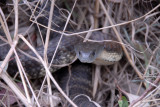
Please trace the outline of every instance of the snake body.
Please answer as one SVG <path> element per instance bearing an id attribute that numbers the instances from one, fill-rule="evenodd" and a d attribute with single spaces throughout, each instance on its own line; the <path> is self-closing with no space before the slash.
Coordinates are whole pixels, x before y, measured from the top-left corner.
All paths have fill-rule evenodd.
<path id="1" fill-rule="evenodd" d="M 60 73 L 59 78 L 60 83 L 59 83 L 62 88 L 68 95 L 78 107 L 98 107 L 99 105 L 91 99 L 89 98 L 92 98 L 92 68 L 91 64 L 76 63 L 72 65 L 70 71 L 72 72 L 69 72 L 69 70 L 65 69 L 64 70 L 59 72 Z"/>
<path id="2" fill-rule="evenodd" d="M 118 44 L 106 43 L 100 43 L 86 42 L 84 43 L 80 37 L 76 36 L 72 36 L 70 37 L 64 36 L 61 42 L 55 57 L 53 61 L 52 62 L 52 66 L 50 70 L 52 72 L 53 72 L 62 67 L 74 62 L 76 55 L 81 62 L 94 63 L 100 65 L 107 65 L 112 64 L 120 60 L 122 56 L 122 51 L 119 45 Z M 24 53 L 27 53 L 28 56 L 26 56 L 26 55 L 21 52 L 18 51 L 18 54 L 24 68 L 27 73 L 31 78 L 35 78 L 40 77 L 45 75 L 45 73 L 44 68 L 39 60 L 34 60 L 36 59 L 36 55 L 31 51 L 29 50 Z M 58 43 L 60 37 L 57 36 L 49 42 L 47 54 L 49 64 L 50 63 Z M 0 60 L 3 60 L 7 54 L 10 48 L 9 44 L 6 44 L 4 41 L 0 40 Z M 15 74 L 15 72 L 13 72 L 13 69 L 17 69 L 16 62 L 14 59 L 14 57 L 12 57 L 9 64 L 8 71 L 11 74 Z M 38 47 L 37 46 L 36 50 L 39 54 L 42 58 L 43 56 L 44 47 L 42 46 Z M 107 36 L 107 35 L 103 33 L 96 31 L 98 32 L 94 32 L 91 36 L 98 36 L 100 35 Z M 34 57 L 34 59 L 29 57 L 27 57 L 29 56 Z"/>
<path id="3" fill-rule="evenodd" d="M 50 70 L 52 72 L 56 71 L 61 68 L 68 65 L 68 64 L 73 63 L 76 56 L 81 62 L 90 63 L 94 63 L 100 65 L 106 65 L 112 64 L 120 60 L 122 56 L 122 52 L 121 48 L 118 44 L 110 42 L 103 42 L 99 43 L 89 42 L 83 42 L 83 39 L 77 36 L 73 36 L 69 37 L 65 36 L 63 37 L 55 57 L 53 61 L 51 63 L 51 60 L 56 49 L 58 42 L 60 38 L 60 34 L 51 31 L 51 39 L 48 45 L 48 50 L 47 52 L 48 62 L 53 64 Z M 81 107 L 85 107 L 86 104 L 90 105 L 91 104 L 92 105 L 87 107 L 96 107 L 96 105 L 88 100 L 83 100 L 85 99 L 89 99 L 85 96 L 77 96 L 80 94 L 84 94 L 92 98 L 91 92 L 92 90 L 91 83 L 91 74 L 87 72 L 89 71 L 90 73 L 90 67 L 87 66 L 89 65 L 80 64 L 79 66 L 77 65 L 73 66 L 72 70 L 75 77 L 71 77 L 71 81 L 72 80 L 69 84 L 70 88 L 68 89 L 70 90 L 69 96 L 73 99 L 75 103 L 79 105 L 84 105 Z M 30 50 L 26 51 L 27 55 L 23 53 L 17 48 L 17 52 L 22 63 L 22 65 L 26 72 L 31 78 L 35 78 L 40 77 L 45 75 L 44 67 L 43 67 L 41 63 L 37 58 L 36 60 L 36 55 L 31 51 Z M 61 21 L 61 17 L 59 13 L 57 7 L 56 9 L 55 7 L 53 20 L 54 24 L 52 24 L 52 28 L 55 30 L 61 31 L 63 29 L 64 21 Z M 94 32 L 93 32 L 90 39 L 95 40 L 101 41 L 104 40 L 113 40 L 111 36 L 108 35 L 98 31 Z M 4 60 L 4 59 L 8 52 L 10 48 L 9 44 L 5 43 L 4 41 L 0 40 L 0 60 Z M 16 73 L 17 71 L 17 67 L 15 59 L 13 55 L 9 63 L 8 72 L 8 73 L 12 75 Z M 41 6 L 44 8 L 45 12 L 41 12 L 44 13 L 45 17 L 48 17 L 48 12 L 51 4 L 46 2 L 47 3 L 47 5 Z M 42 46 L 35 48 L 39 55 L 43 58 L 44 52 L 43 54 L 44 48 L 45 47 Z M 43 25 L 47 25 L 48 20 L 43 17 L 41 17 L 36 20 Z M 42 35 L 46 35 L 46 29 L 41 27 L 40 28 L 42 31 Z M 63 89 L 65 90 L 66 85 L 62 83 L 66 83 L 65 82 L 61 82 Z M 68 78 L 68 76 L 64 76 L 64 78 Z M 27 57 L 31 56 L 35 58 Z"/>
<path id="4" fill-rule="evenodd" d="M 65 66 L 70 63 L 72 63 L 75 58 L 76 55 L 73 49 L 76 42 L 78 42 L 78 38 L 72 37 L 64 37 L 62 40 L 58 50 L 54 59 L 52 63 L 52 67 L 51 67 L 50 71 L 53 72 L 62 67 L 63 66 Z M 44 76 L 45 74 L 44 68 L 41 63 L 38 59 L 36 60 L 27 56 L 21 52 L 20 53 L 17 49 L 18 54 L 24 68 L 28 75 L 29 76 L 32 78 L 35 78 Z M 49 43 L 47 54 L 48 58 L 48 62 L 50 62 L 55 51 L 57 44 L 59 40 L 59 37 L 52 39 Z M 5 56 L 8 52 L 10 48 L 9 44 L 7 44 L 1 40 L 0 41 L 0 60 L 4 60 Z M 8 72 L 12 75 L 16 73 L 17 71 L 14 72 L 14 70 L 17 70 L 17 66 L 16 64 L 15 57 L 12 57 L 9 63 Z M 37 48 L 36 49 L 36 50 L 39 54 L 42 58 L 43 56 L 44 47 L 42 46 Z M 30 50 L 29 50 L 25 52 L 26 54 L 35 58 L 36 58 L 36 55 Z M 60 67 L 57 66 L 59 65 Z M 62 66 L 60 66 L 61 64 Z"/>

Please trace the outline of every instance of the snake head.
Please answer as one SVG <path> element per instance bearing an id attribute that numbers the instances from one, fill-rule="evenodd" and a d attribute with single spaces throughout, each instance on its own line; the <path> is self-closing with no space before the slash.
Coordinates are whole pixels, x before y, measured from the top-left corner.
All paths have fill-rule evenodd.
<path id="1" fill-rule="evenodd" d="M 103 45 L 99 43 L 87 42 L 81 42 L 83 43 L 79 43 L 74 46 L 74 47 L 76 54 L 77 57 L 81 62 L 86 63 L 90 63 L 94 62 L 97 57 L 102 50 L 103 50 L 104 46 Z"/>

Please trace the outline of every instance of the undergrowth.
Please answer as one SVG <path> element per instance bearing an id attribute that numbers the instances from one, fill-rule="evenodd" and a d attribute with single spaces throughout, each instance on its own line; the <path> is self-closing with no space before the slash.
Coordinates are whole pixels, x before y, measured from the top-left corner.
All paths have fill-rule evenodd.
<path id="1" fill-rule="evenodd" d="M 118 101 L 122 99 L 122 96 L 125 96 L 129 102 L 130 106 L 144 107 L 151 106 L 155 107 L 160 105 L 159 97 L 160 65 L 160 30 L 159 18 L 160 2 L 155 0 L 85 0 L 77 1 L 75 0 L 58 0 L 52 5 L 57 7 L 61 10 L 66 21 L 69 20 L 69 23 L 75 31 L 74 33 L 64 33 L 64 35 L 74 35 L 75 32 L 80 35 L 85 32 L 95 31 L 99 30 L 100 31 L 111 34 L 117 38 L 119 43 L 123 48 L 123 57 L 117 64 L 102 67 L 102 68 L 98 75 L 95 75 L 94 78 L 99 80 L 97 92 L 93 100 L 95 101 L 104 107 L 115 107 L 119 106 Z M 5 32 L 3 36 L 1 33 L 1 38 L 5 38 L 6 42 L 12 46 L 10 50 L 2 64 L 1 69 L 9 62 L 10 58 L 15 52 L 14 48 L 18 47 L 23 50 L 37 46 L 34 44 L 43 45 L 43 42 L 36 42 L 42 39 L 37 36 L 38 40 L 33 41 L 32 38 L 40 31 L 39 27 L 42 26 L 37 23 L 36 17 L 43 17 L 43 14 L 35 17 L 34 15 L 37 8 L 37 3 L 45 3 L 45 0 L 15 0 L 11 1 L 9 0 L 1 3 L 0 17 L 1 27 L 1 32 Z M 30 106 L 58 106 L 59 102 L 63 107 L 63 100 L 65 100 L 56 89 L 57 85 L 51 85 L 56 82 L 52 76 L 48 74 L 46 77 L 34 80 L 27 79 L 27 78 L 22 69 L 19 69 L 18 78 L 14 77 L 11 78 L 6 72 L 1 72 L 1 85 L 0 89 L 1 105 L 6 106 L 23 106 L 21 105 Z M 46 72 L 50 72 L 45 61 L 47 60 L 42 58 L 41 62 L 44 63 Z M 31 45 L 25 45 L 27 39 Z M 77 32 L 82 29 L 83 29 L 83 32 Z M 35 25 L 39 26 L 36 30 Z M 51 19 L 48 23 L 52 23 Z M 17 59 L 17 63 L 21 64 Z M 73 12 L 71 13 L 72 8 Z"/>

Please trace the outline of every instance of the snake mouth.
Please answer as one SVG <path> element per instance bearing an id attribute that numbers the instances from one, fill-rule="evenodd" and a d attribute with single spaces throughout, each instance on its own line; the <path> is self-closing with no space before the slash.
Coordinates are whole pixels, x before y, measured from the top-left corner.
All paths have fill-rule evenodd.
<path id="1" fill-rule="evenodd" d="M 86 63 L 93 63 L 91 61 L 85 60 L 80 59 L 81 62 Z"/>
<path id="2" fill-rule="evenodd" d="M 93 63 L 95 60 L 95 55 L 90 54 L 92 53 L 87 53 L 79 51 L 77 55 L 77 58 L 83 63 Z"/>
<path id="3" fill-rule="evenodd" d="M 83 63 L 93 63 L 94 61 L 94 59 L 83 58 L 79 58 L 79 57 L 77 58 Z"/>

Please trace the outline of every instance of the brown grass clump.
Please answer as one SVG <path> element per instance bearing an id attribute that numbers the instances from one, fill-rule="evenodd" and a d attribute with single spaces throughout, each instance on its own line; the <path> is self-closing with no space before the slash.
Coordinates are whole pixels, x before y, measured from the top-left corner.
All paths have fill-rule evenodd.
<path id="1" fill-rule="evenodd" d="M 148 105 L 153 107 L 160 105 L 159 97 L 160 65 L 160 19 L 160 12 L 159 14 L 160 6 L 160 2 L 155 0 L 85 0 L 57 0 L 55 3 L 52 1 L 53 6 L 56 6 L 64 12 L 64 16 L 69 23 L 73 26 L 75 31 L 79 31 L 81 29 L 86 30 L 82 32 L 76 32 L 76 34 L 81 34 L 85 32 L 95 31 L 99 30 L 103 32 L 112 34 L 118 39 L 119 43 L 123 47 L 124 55 L 121 61 L 113 65 L 102 67 L 101 71 L 93 78 L 99 80 L 97 92 L 94 98 L 94 102 L 95 101 L 104 107 L 118 107 L 118 100 L 122 99 L 122 96 L 126 96 L 129 102 L 130 106 L 144 106 Z M 47 73 L 48 73 L 44 79 L 42 78 L 38 80 L 32 80 L 28 79 L 21 67 L 21 63 L 17 55 L 16 59 L 18 64 L 20 78 L 21 82 L 14 82 L 6 72 L 4 72 L 0 69 L 1 84 L 0 91 L 1 100 L 0 105 L 7 106 L 23 106 L 21 105 L 30 106 L 55 106 L 63 101 L 64 99 L 60 97 L 60 93 L 66 98 L 70 103 L 73 103 L 63 92 L 58 85 L 53 77 L 50 73 L 46 63 L 46 58 L 42 59 L 39 55 L 38 57 L 44 66 Z M 40 25 L 36 22 L 36 18 L 41 16 L 34 17 L 33 16 L 37 7 L 37 3 L 42 3 L 46 0 L 14 0 L 12 1 L 8 0 L 5 4 L 3 1 L 0 5 L 1 5 L 0 14 L 1 31 L 5 33 L 7 39 L 6 40 L 11 46 L 10 50 L 3 61 L 1 68 L 4 68 L 10 59 L 11 55 L 16 53 L 15 47 L 18 47 L 24 50 L 30 48 L 34 51 L 33 47 L 37 45 L 32 42 L 33 39 L 36 31 L 33 24 L 37 24 L 39 27 L 44 25 Z M 57 88 L 60 92 L 54 91 L 52 86 L 53 82 Z M 48 19 L 49 21 L 47 32 L 50 32 L 49 28 L 51 25 L 51 19 Z M 24 37 L 26 35 L 28 39 L 29 43 L 28 43 Z M 49 38 L 49 33 L 46 33 L 46 38 Z M 64 33 L 64 35 L 74 35 L 74 33 L 70 34 Z M 48 45 L 44 44 L 46 51 Z M 38 42 L 38 46 L 44 43 Z M 23 45 L 24 41 L 27 45 Z M 54 14 L 51 12 L 47 14 Z M 49 39 L 45 42 L 48 43 Z M 134 95 L 136 98 L 131 97 Z M 40 29 L 37 30 L 39 33 Z M 0 37 L 2 39 L 3 39 L 1 35 Z"/>

